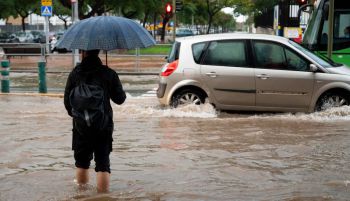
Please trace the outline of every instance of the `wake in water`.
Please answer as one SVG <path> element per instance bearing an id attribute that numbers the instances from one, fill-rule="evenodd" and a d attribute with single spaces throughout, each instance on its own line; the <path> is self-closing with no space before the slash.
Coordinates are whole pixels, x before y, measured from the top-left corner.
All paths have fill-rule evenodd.
<path id="1" fill-rule="evenodd" d="M 245 119 L 280 119 L 292 121 L 312 121 L 316 122 L 321 121 L 345 121 L 350 120 L 350 106 L 336 107 L 327 109 L 321 112 L 307 113 L 260 113 L 248 112 L 250 113 L 218 111 L 212 105 L 208 103 L 201 105 L 191 105 L 181 106 L 177 108 L 165 107 L 160 106 L 156 96 L 149 92 L 145 94 L 147 95 L 134 97 L 129 94 L 126 102 L 120 106 L 112 104 L 116 117 L 125 118 L 155 118 L 164 117 L 187 118 L 205 118 L 228 119 L 238 120 Z M 22 96 L 9 96 L 3 98 L 0 105 L 4 113 L 14 113 L 13 108 L 16 108 L 16 113 L 19 118 L 40 116 L 45 117 L 66 118 L 67 116 L 61 98 L 47 97 L 26 97 L 24 102 Z"/>
<path id="2" fill-rule="evenodd" d="M 153 106 L 136 103 L 127 103 L 122 106 L 115 106 L 114 110 L 117 116 L 125 116 L 129 118 L 141 118 L 164 117 L 174 117 L 181 118 L 185 117 L 200 118 L 217 118 L 218 114 L 215 108 L 211 104 L 195 105 L 189 105 L 183 106 L 176 108 L 172 108 L 168 107 L 164 108 L 158 105 L 153 105 Z"/>
<path id="3" fill-rule="evenodd" d="M 238 112 L 232 111 L 234 112 L 217 111 L 212 105 L 208 103 L 201 105 L 188 105 L 175 108 L 165 107 L 161 107 L 155 97 L 135 97 L 129 96 L 126 104 L 119 106 L 115 106 L 116 115 L 122 116 L 127 115 L 127 117 L 138 118 L 162 117 L 193 118 L 216 118 L 220 119 L 222 118 L 227 119 L 227 118 L 236 120 L 249 118 L 252 119 L 280 119 L 292 121 L 341 121 L 350 120 L 350 106 L 347 106 L 330 108 L 320 112 L 306 113 L 256 113 L 252 112 L 246 113 Z"/>
<path id="4" fill-rule="evenodd" d="M 328 121 L 345 121 L 350 120 L 350 106 L 345 106 L 341 107 L 337 107 L 329 108 L 323 111 L 310 113 L 299 113 L 291 114 L 293 113 L 273 114 L 264 114 L 256 115 L 248 117 L 249 118 L 255 118 L 253 119 L 259 118 L 280 119 L 294 121 L 309 121 L 316 122 L 323 121 L 321 122 Z"/>

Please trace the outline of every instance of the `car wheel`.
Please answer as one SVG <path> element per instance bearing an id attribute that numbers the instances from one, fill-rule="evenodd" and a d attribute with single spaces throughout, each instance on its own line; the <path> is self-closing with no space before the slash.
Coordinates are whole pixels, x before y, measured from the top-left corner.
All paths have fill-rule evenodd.
<path id="1" fill-rule="evenodd" d="M 185 89 L 174 95 L 171 102 L 171 106 L 176 107 L 180 105 L 194 104 L 199 105 L 204 103 L 205 101 L 206 96 L 201 91 L 194 89 Z"/>
<path id="2" fill-rule="evenodd" d="M 327 93 L 320 98 L 319 99 L 317 102 L 315 109 L 315 111 L 321 111 L 334 107 L 339 107 L 349 105 L 350 101 L 349 95 L 346 94 L 341 92 L 334 92 L 332 93 Z"/>

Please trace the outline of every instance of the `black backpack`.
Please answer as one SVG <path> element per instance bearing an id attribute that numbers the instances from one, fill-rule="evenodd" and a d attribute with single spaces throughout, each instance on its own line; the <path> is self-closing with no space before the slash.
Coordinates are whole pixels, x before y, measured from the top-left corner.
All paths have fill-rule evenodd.
<path id="1" fill-rule="evenodd" d="M 78 80 L 77 86 L 72 89 L 69 96 L 70 100 L 70 104 L 72 108 L 72 115 L 74 120 L 75 126 L 79 133 L 84 134 L 88 133 L 97 132 L 105 129 L 106 125 L 105 104 L 105 97 L 104 90 L 98 82 L 94 81 L 87 83 L 86 81 L 90 75 L 82 76 Z"/>

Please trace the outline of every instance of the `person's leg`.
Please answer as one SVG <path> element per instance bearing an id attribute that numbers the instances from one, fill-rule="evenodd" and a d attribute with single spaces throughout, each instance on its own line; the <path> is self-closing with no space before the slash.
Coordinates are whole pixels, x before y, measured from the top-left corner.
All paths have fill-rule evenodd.
<path id="1" fill-rule="evenodd" d="M 89 181 L 89 174 L 88 169 L 80 168 L 76 168 L 76 180 L 79 185 L 83 185 L 88 183 Z"/>
<path id="2" fill-rule="evenodd" d="M 109 190 L 110 176 L 110 161 L 109 156 L 112 150 L 112 140 L 113 139 L 109 138 L 102 139 L 104 138 L 96 140 L 96 145 L 94 154 L 95 156 L 95 161 L 96 165 L 95 170 L 97 174 L 96 179 L 97 187 L 97 191 L 100 193 L 108 192 Z"/>
<path id="3" fill-rule="evenodd" d="M 73 129 L 73 142 L 72 142 L 74 153 L 75 164 L 76 168 L 75 175 L 76 176 L 75 180 L 78 185 L 83 185 L 88 183 L 89 181 L 89 171 L 90 163 L 93 158 L 93 149 L 91 145 L 91 143 L 87 135 L 81 134 L 75 129 Z"/>
<path id="4" fill-rule="evenodd" d="M 105 193 L 109 191 L 110 175 L 110 173 L 108 172 L 97 172 L 96 182 L 97 184 L 97 191 L 100 193 Z"/>
<path id="5" fill-rule="evenodd" d="M 89 181 L 89 170 L 90 162 L 93 158 L 93 151 L 87 148 L 80 147 L 80 149 L 78 149 L 74 150 L 74 154 L 76 170 L 76 180 L 77 184 L 82 185 L 87 184 Z"/>

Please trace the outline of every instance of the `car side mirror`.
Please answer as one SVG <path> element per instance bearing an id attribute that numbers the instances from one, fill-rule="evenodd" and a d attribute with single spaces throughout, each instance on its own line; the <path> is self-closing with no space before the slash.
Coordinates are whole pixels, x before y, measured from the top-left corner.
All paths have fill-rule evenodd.
<path id="1" fill-rule="evenodd" d="M 318 71 L 318 67 L 314 64 L 310 64 L 310 71 L 313 72 L 317 72 Z"/>

